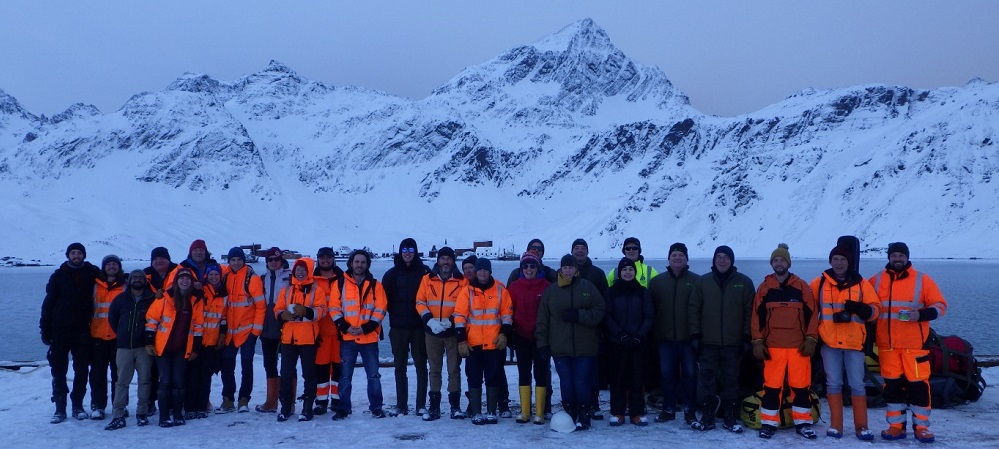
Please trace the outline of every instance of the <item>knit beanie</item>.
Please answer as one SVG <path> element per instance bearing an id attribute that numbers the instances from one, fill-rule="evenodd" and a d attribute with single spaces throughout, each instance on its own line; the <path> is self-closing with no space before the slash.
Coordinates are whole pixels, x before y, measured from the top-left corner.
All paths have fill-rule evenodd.
<path id="1" fill-rule="evenodd" d="M 637 266 L 633 260 L 626 257 L 622 257 L 617 266 L 615 273 L 615 278 L 621 280 L 621 273 L 622 269 L 626 267 L 630 267 L 636 270 L 636 276 L 637 274 Z"/>
<path id="2" fill-rule="evenodd" d="M 903 253 L 908 259 L 910 254 L 909 249 L 904 242 L 894 242 L 888 245 L 887 255 L 888 253 L 889 257 L 892 253 L 897 252 Z"/>
<path id="3" fill-rule="evenodd" d="M 455 252 L 453 249 L 447 246 L 445 246 L 438 250 L 437 255 L 438 261 L 442 256 L 447 256 L 451 258 L 452 260 L 456 257 Z"/>
<path id="4" fill-rule="evenodd" d="M 524 252 L 520 260 L 520 265 L 522 268 L 525 264 L 529 264 L 531 263 L 535 264 L 538 269 L 542 265 L 540 260 L 537 256 L 530 252 Z"/>
<path id="5" fill-rule="evenodd" d="M 189 255 L 194 249 L 199 248 L 203 249 L 207 251 L 207 247 L 205 241 L 201 239 L 196 239 L 198 240 L 193 241 L 190 246 L 189 249 Z"/>
<path id="6" fill-rule="evenodd" d="M 831 264 L 832 257 L 836 255 L 842 256 L 847 259 L 848 263 L 852 263 L 852 259 L 853 255 L 850 249 L 844 246 L 838 245 L 830 251 L 829 257 L 829 261 Z"/>
<path id="7" fill-rule="evenodd" d="M 333 249 L 329 247 L 320 247 L 317 253 L 317 258 L 325 256 L 335 257 L 335 253 Z"/>
<path id="8" fill-rule="evenodd" d="M 570 254 L 565 254 L 561 259 L 560 263 L 560 267 L 570 266 L 574 267 L 578 267 L 578 263 L 575 257 Z"/>
<path id="9" fill-rule="evenodd" d="M 155 247 L 151 252 L 150 258 L 151 262 L 158 257 L 162 257 L 168 259 L 166 260 L 171 260 L 170 255 L 168 251 L 165 247 Z"/>
<path id="10" fill-rule="evenodd" d="M 634 245 L 639 247 L 639 251 L 641 251 L 641 244 L 638 238 L 634 237 L 629 237 L 624 240 L 624 242 L 622 246 L 622 254 L 626 253 L 625 252 L 624 248 L 628 247 L 629 245 L 633 243 Z"/>
<path id="11" fill-rule="evenodd" d="M 232 247 L 228 252 L 228 259 L 230 260 L 234 258 L 238 258 L 245 261 L 246 255 L 240 247 Z"/>
<path id="12" fill-rule="evenodd" d="M 735 259 L 733 250 L 728 246 L 722 245 L 718 247 L 714 250 L 714 255 L 721 254 L 726 254 L 730 259 L 733 265 L 735 264 Z"/>
<path id="13" fill-rule="evenodd" d="M 680 242 L 676 242 L 669 246 L 668 256 L 672 256 L 673 252 L 679 251 L 686 257 L 689 259 L 688 250 L 685 244 Z"/>
<path id="14" fill-rule="evenodd" d="M 218 272 L 221 276 L 222 272 L 220 265 L 216 264 L 209 264 L 207 267 L 205 272 L 206 276 L 211 273 L 214 272 Z"/>
<path id="15" fill-rule="evenodd" d="M 574 249 L 577 245 L 581 245 L 588 250 L 588 246 L 587 242 L 583 239 L 582 238 L 578 238 L 573 241 L 570 250 Z"/>
<path id="16" fill-rule="evenodd" d="M 483 270 L 487 270 L 488 272 L 492 273 L 491 261 L 487 258 L 483 257 L 484 258 L 478 258 L 475 263 L 475 271 Z"/>
<path id="17" fill-rule="evenodd" d="M 74 242 L 67 246 L 66 252 L 65 254 L 67 258 L 72 250 L 78 250 L 82 252 L 84 256 L 85 259 L 86 255 L 86 250 L 83 244 L 78 242 Z"/>
<path id="18" fill-rule="evenodd" d="M 120 271 L 122 264 L 121 260 L 117 255 L 112 254 L 105 256 L 102 260 L 100 269 L 103 270 L 109 262 L 114 262 L 118 264 Z"/>
<path id="19" fill-rule="evenodd" d="M 140 269 L 134 269 L 129 275 L 129 281 L 130 283 L 133 278 L 137 279 L 141 278 L 142 280 L 147 281 L 146 275 L 144 271 Z"/>
<path id="20" fill-rule="evenodd" d="M 478 259 L 476 255 L 472 254 L 466 258 L 462 261 L 462 266 L 469 264 L 475 265 Z"/>
<path id="21" fill-rule="evenodd" d="M 527 250 L 530 250 L 532 246 L 536 244 L 541 247 L 541 252 L 544 253 L 545 251 L 545 246 L 543 242 L 539 239 L 537 238 L 533 238 L 535 239 L 530 240 L 527 246 Z"/>
<path id="22" fill-rule="evenodd" d="M 277 247 L 270 247 L 264 254 L 265 258 L 275 257 L 282 258 L 283 254 L 281 250 Z M 231 250 L 230 253 L 231 255 Z"/>
<path id="23" fill-rule="evenodd" d="M 789 253 L 789 246 L 785 243 L 780 243 L 776 249 L 772 253 L 770 259 L 771 264 L 775 258 L 780 257 L 784 258 L 788 262 L 788 266 L 791 267 L 791 257 Z"/>

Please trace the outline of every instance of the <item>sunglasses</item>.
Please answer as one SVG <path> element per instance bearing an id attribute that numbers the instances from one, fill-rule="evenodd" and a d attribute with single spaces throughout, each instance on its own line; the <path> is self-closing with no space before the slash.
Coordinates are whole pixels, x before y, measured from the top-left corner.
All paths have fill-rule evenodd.
<path id="1" fill-rule="evenodd" d="M 267 257 L 266 260 L 268 262 L 277 262 L 281 261 L 281 258 L 279 257 Z"/>
<path id="2" fill-rule="evenodd" d="M 625 251 L 636 251 L 640 250 L 640 248 L 636 246 L 629 246 L 624 248 Z"/>
<path id="3" fill-rule="evenodd" d="M 401 248 L 400 251 L 400 253 L 415 253 L 415 248 Z"/>
<path id="4" fill-rule="evenodd" d="M 536 269 L 538 268 L 537 264 L 532 263 L 528 263 L 526 264 L 522 264 L 521 267 L 523 269 Z"/>
<path id="5" fill-rule="evenodd" d="M 545 250 L 544 249 L 543 247 L 539 246 L 532 246 L 528 248 L 528 250 L 541 251 Z"/>

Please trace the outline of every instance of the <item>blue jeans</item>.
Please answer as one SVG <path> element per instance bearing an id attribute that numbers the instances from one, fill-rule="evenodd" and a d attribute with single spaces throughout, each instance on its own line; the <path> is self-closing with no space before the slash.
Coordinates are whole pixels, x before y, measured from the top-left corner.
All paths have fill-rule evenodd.
<path id="1" fill-rule="evenodd" d="M 559 376 L 561 393 L 563 404 L 587 406 L 595 406 L 592 404 L 596 370 L 596 356 L 588 356 L 571 357 L 566 356 L 555 356 L 554 361 L 556 370 Z"/>
<path id="2" fill-rule="evenodd" d="M 687 412 L 696 410 L 697 406 L 696 390 L 697 386 L 697 373 L 696 352 L 689 341 L 663 341 L 658 344 L 661 378 L 662 403 L 663 411 L 674 411 L 677 403 L 677 388 L 679 387 L 683 410 Z"/>
<path id="3" fill-rule="evenodd" d="M 351 412 L 352 379 L 357 357 L 360 354 L 367 379 L 367 392 L 369 403 L 369 410 L 374 411 L 382 409 L 383 399 L 379 370 L 378 343 L 360 344 L 353 341 L 342 341 L 341 346 L 341 377 L 338 384 L 340 400 L 338 407 L 338 411 Z"/>
<path id="4" fill-rule="evenodd" d="M 842 394 L 843 374 L 845 368 L 850 389 L 853 396 L 859 396 L 866 395 L 865 382 L 866 367 L 865 356 L 862 351 L 832 348 L 823 344 L 820 349 L 822 357 L 823 365 L 826 376 L 827 394 Z"/>
<path id="5" fill-rule="evenodd" d="M 231 343 L 223 347 L 220 352 L 220 373 L 223 386 L 222 397 L 231 400 L 235 400 L 234 394 L 236 393 L 235 370 L 237 352 L 240 356 L 241 365 L 241 378 L 238 399 L 250 399 L 253 383 L 253 364 L 256 341 L 257 337 L 251 334 L 243 344 L 237 348 Z"/>

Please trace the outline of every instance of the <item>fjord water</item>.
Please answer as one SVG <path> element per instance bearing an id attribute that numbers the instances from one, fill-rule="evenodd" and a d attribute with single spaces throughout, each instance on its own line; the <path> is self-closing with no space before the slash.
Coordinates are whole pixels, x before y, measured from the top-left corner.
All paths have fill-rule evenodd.
<path id="1" fill-rule="evenodd" d="M 978 355 L 999 355 L 999 328 L 990 321 L 994 296 L 999 290 L 999 260 L 913 260 L 914 268 L 928 274 L 937 282 L 949 304 L 947 314 L 931 324 L 942 335 L 957 334 L 971 341 Z M 0 309 L 5 311 L 4 325 L 0 327 L 0 361 L 45 361 L 46 347 L 41 343 L 38 325 L 41 306 L 48 278 L 56 267 L 22 267 L 0 269 Z M 822 259 L 793 259 L 791 272 L 809 282 L 829 267 L 827 261 Z M 772 272 L 766 259 L 742 259 L 736 254 L 736 268 L 747 275 L 758 285 L 766 274 Z M 504 282 L 511 271 L 518 266 L 517 262 L 493 261 L 494 278 Z M 886 259 L 862 259 L 860 272 L 868 277 L 883 268 Z M 381 259 L 373 261 L 372 272 L 379 279 L 392 265 L 391 260 Z M 701 274 L 710 271 L 711 261 L 706 259 L 691 259 L 690 266 L 692 271 Z M 607 272 L 618 264 L 618 258 L 604 258 L 594 262 Z M 661 259 L 649 259 L 649 263 L 661 273 L 668 263 Z M 558 266 L 558 258 L 549 257 L 543 262 L 549 266 Z M 125 273 L 140 266 L 125 261 Z M 258 274 L 266 269 L 261 264 L 254 267 Z M 386 344 L 381 357 L 391 356 Z M 434 261 L 426 261 L 429 266 Z"/>

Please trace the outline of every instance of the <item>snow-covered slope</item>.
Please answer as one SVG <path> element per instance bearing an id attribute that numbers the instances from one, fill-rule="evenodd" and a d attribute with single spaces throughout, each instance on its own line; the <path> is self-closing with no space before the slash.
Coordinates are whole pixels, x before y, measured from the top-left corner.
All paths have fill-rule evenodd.
<path id="1" fill-rule="evenodd" d="M 182 250 L 195 238 L 207 238 L 214 253 L 250 240 L 313 252 L 320 245 L 369 246 L 383 252 L 410 234 L 422 242 L 463 246 L 482 238 L 519 251 L 534 236 L 547 241 L 551 257 L 567 250 L 574 237 L 586 237 L 594 254 L 613 256 L 626 235 L 642 238 L 646 255 L 663 256 L 670 242 L 687 241 L 693 256 L 705 257 L 718 244 L 729 244 L 741 255 L 766 256 L 781 240 L 789 243 L 796 256 L 824 257 L 839 234 L 857 234 L 873 252 L 896 240 L 908 241 L 915 257 L 989 257 L 999 249 L 998 190 L 992 178 L 999 165 L 996 130 L 999 84 L 974 81 L 963 87 L 922 90 L 882 85 L 804 91 L 754 113 L 733 117 L 709 116 L 696 111 L 660 70 L 628 59 L 593 21 L 585 18 L 556 33 L 465 70 L 418 102 L 356 87 L 330 86 L 306 79 L 274 60 L 264 70 L 227 83 L 202 74 L 184 74 L 163 91 L 136 94 L 120 110 L 106 114 L 79 103 L 53 117 L 31 115 L 13 98 L 0 90 L 0 198 L 6 206 L 0 223 L 8 232 L 0 254 L 57 261 L 68 241 L 79 240 L 105 251 L 144 258 L 153 242 Z"/>

